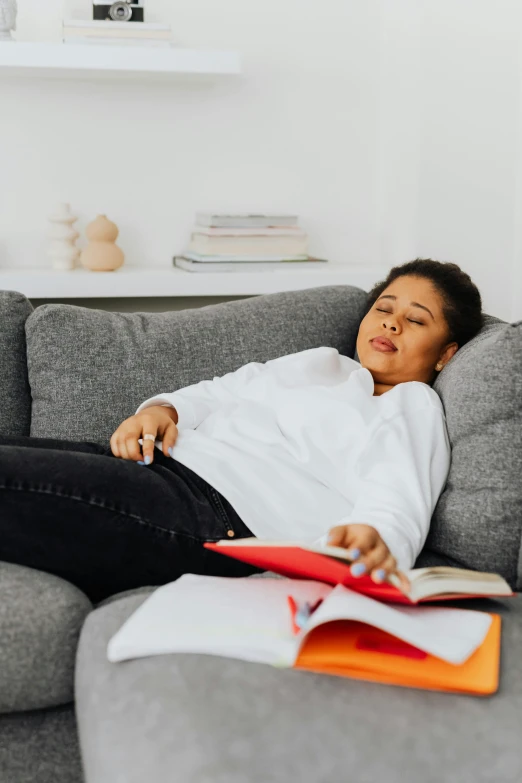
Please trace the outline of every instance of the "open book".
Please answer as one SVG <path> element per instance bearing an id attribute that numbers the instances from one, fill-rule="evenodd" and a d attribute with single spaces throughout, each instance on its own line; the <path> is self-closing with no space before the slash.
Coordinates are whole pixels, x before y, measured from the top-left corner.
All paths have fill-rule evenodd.
<path id="1" fill-rule="evenodd" d="M 410 582 L 410 589 L 406 592 L 395 575 L 390 575 L 389 580 L 379 584 L 373 581 L 369 575 L 354 577 L 350 571 L 351 560 L 346 549 L 329 546 L 320 547 L 300 542 L 271 541 L 254 538 L 231 540 L 203 544 L 207 548 L 284 576 L 317 580 L 332 584 L 341 584 L 366 595 L 385 601 L 409 604 L 424 602 L 477 597 L 510 597 L 516 595 L 505 580 L 497 574 L 447 567 L 433 567 L 414 569 L 404 572 Z"/>
<path id="2" fill-rule="evenodd" d="M 272 578 L 229 578 L 185 574 L 177 580 L 155 590 L 130 617 L 109 641 L 107 655 L 110 662 L 171 653 L 196 653 L 223 656 L 255 662 L 427 689 L 476 693 L 493 693 L 498 686 L 501 616 L 472 610 L 441 607 L 393 607 L 338 585 L 334 588 L 321 582 Z M 307 619 L 296 626 L 296 608 L 308 607 Z"/>

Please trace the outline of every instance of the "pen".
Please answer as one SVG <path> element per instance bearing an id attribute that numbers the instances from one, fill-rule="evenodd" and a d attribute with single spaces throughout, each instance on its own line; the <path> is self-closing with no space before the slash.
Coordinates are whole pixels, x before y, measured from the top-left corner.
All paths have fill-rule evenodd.
<path id="1" fill-rule="evenodd" d="M 287 600 L 290 610 L 291 619 L 292 625 L 292 630 L 295 635 L 299 632 L 300 628 L 296 623 L 297 605 L 295 599 L 291 595 L 287 595 Z"/>
<path id="2" fill-rule="evenodd" d="M 323 599 L 320 599 L 313 604 L 306 601 L 302 607 L 298 606 L 296 600 L 291 596 L 287 596 L 288 603 L 290 608 L 293 632 L 295 634 L 304 628 L 313 613 L 319 606 L 322 602 Z"/>
<path id="3" fill-rule="evenodd" d="M 301 629 L 305 626 L 310 617 L 312 612 L 311 606 L 307 601 L 300 609 L 299 607 L 295 617 L 295 624 Z"/>

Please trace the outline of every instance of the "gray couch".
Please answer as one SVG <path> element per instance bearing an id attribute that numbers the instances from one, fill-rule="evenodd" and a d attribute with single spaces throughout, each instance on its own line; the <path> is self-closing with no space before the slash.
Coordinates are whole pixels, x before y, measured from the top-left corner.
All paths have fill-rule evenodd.
<path id="1" fill-rule="evenodd" d="M 522 771 L 519 735 L 522 710 L 522 608 L 520 598 L 477 601 L 473 608 L 499 612 L 503 619 L 501 680 L 498 694 L 483 698 L 417 690 L 290 671 L 209 656 L 171 655 L 113 664 L 106 661 L 107 640 L 154 588 L 150 586 L 112 597 L 94 607 L 80 590 L 58 577 L 0 561 L 0 782 L 5 783 L 238 783 L 284 783 L 296 779 L 309 783 L 329 783 L 334 780 L 387 781 L 519 782 Z M 113 313 L 66 305 L 44 305 L 36 309 L 17 291 L 0 291 L 0 358 L 0 433 L 94 441 L 107 444 L 113 431 L 146 397 L 231 371 L 249 361 L 262 361 L 316 346 L 329 345 L 356 359 L 355 340 L 367 297 L 365 291 L 349 286 L 328 286 L 294 292 L 274 294 L 186 311 L 160 313 Z M 435 512 L 428 539 L 415 565 L 446 564 L 500 572 L 517 592 L 522 584 L 521 534 L 522 524 L 522 323 L 509 324 L 487 315 L 481 333 L 453 357 L 434 385 L 444 403 L 452 448 L 452 467 Z M 471 606 L 463 600 L 450 605 Z"/>

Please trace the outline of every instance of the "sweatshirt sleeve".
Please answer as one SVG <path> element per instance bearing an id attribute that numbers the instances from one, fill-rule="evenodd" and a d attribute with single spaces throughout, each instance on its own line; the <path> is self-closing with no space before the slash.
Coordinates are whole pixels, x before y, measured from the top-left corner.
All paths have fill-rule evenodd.
<path id="1" fill-rule="evenodd" d="M 205 380 L 173 392 L 161 393 L 142 402 L 136 411 L 135 415 L 148 407 L 162 405 L 175 408 L 178 414 L 178 430 L 189 429 L 196 429 L 206 417 L 219 408 L 221 404 L 233 401 L 240 395 L 241 390 L 247 382 L 265 370 L 265 364 L 257 362 L 252 362 L 242 366 L 237 370 L 221 376 L 216 376 L 211 380 Z"/>
<path id="2" fill-rule="evenodd" d="M 196 429 L 207 416 L 219 409 L 222 404 L 231 402 L 239 398 L 247 383 L 259 375 L 266 373 L 276 373 L 283 384 L 290 386 L 302 386 L 320 382 L 323 377 L 327 377 L 334 371 L 339 371 L 341 358 L 337 349 L 327 346 L 323 346 L 281 356 L 264 362 L 250 362 L 233 371 L 222 376 L 216 376 L 211 380 L 205 380 L 173 392 L 161 393 L 142 402 L 136 411 L 135 415 L 147 407 L 162 405 L 176 408 L 178 415 L 178 430 L 187 429 Z"/>
<path id="3" fill-rule="evenodd" d="M 431 405 L 400 413 L 378 425 L 361 455 L 359 466 L 360 490 L 351 514 L 335 524 L 363 523 L 375 527 L 397 561 L 399 570 L 406 571 L 412 568 L 426 540 L 433 512 L 447 480 L 451 459 L 451 449 L 443 410 Z"/>

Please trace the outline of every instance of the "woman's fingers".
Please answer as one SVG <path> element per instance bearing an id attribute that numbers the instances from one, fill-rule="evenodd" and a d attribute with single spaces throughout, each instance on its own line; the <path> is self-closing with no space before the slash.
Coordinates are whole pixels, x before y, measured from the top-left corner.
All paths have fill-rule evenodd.
<path id="1" fill-rule="evenodd" d="M 404 572 L 397 570 L 395 573 L 401 583 L 402 587 L 405 591 L 409 591 L 410 587 L 411 589 L 411 584 L 408 578 Z"/>
<path id="2" fill-rule="evenodd" d="M 165 428 L 163 433 L 162 440 L 162 448 L 163 454 L 167 457 L 171 457 L 171 454 L 169 454 L 169 448 L 173 448 L 177 439 L 178 434 L 178 430 L 176 425 L 172 419 Z"/>
<path id="3" fill-rule="evenodd" d="M 127 451 L 126 441 L 124 437 L 120 437 L 119 442 L 119 447 L 120 455 L 122 459 L 129 459 L 128 450 Z"/>
<path id="4" fill-rule="evenodd" d="M 117 438 L 117 431 L 114 432 L 110 439 L 110 446 L 112 454 L 117 457 L 121 457 L 121 453 L 118 445 Z"/>
<path id="5" fill-rule="evenodd" d="M 155 452 L 155 444 L 156 440 L 162 440 L 162 450 L 165 456 L 170 457 L 169 448 L 173 448 L 178 436 L 178 429 L 172 417 L 166 413 L 164 408 L 152 408 L 150 413 L 143 412 L 124 421 L 113 434 L 110 440 L 111 452 L 117 457 L 127 460 L 135 461 L 140 464 L 153 464 Z M 154 439 L 144 437 L 150 434 Z"/>
<path id="6" fill-rule="evenodd" d="M 348 554 L 352 556 L 353 560 L 357 560 L 361 554 L 366 552 L 376 543 L 379 538 L 376 530 L 372 527 L 368 525 L 356 523 L 347 524 L 334 527 L 330 530 L 328 538 L 328 545 L 335 546 L 339 546 L 348 549 Z"/>
<path id="7" fill-rule="evenodd" d="M 359 576 L 364 574 L 369 575 L 375 569 L 382 567 L 382 564 L 390 555 L 388 548 L 380 538 L 375 544 L 367 548 L 364 554 L 361 555 L 356 564 L 351 565 L 351 570 L 354 575 Z"/>
<path id="8" fill-rule="evenodd" d="M 397 562 L 375 528 L 368 525 L 357 523 L 351 523 L 347 525 L 341 525 L 331 528 L 328 539 L 328 545 L 339 546 L 347 549 L 353 560 L 350 569 L 353 575 L 359 577 L 363 575 L 369 575 L 375 582 L 380 583 L 388 579 L 389 575 L 393 573 L 400 579 L 402 586 L 408 589 L 409 583 L 406 576 L 397 570 Z"/>
<path id="9" fill-rule="evenodd" d="M 152 464 L 154 459 L 155 443 L 152 439 L 144 439 L 146 433 L 154 434 L 156 440 L 162 440 L 162 451 L 165 456 L 171 458 L 168 449 L 173 447 L 177 438 L 178 432 L 177 427 L 172 418 L 168 417 L 164 423 L 163 419 L 158 425 L 154 420 L 144 425 L 142 437 L 142 448 L 143 456 L 138 458 L 148 464 Z"/>
<path id="10" fill-rule="evenodd" d="M 113 435 L 110 442 L 112 451 L 114 455 L 126 460 L 131 460 L 136 462 L 145 461 L 146 457 L 149 456 L 149 462 L 152 462 L 154 451 L 154 441 L 148 439 L 144 440 L 144 435 L 150 433 L 156 440 L 156 435 L 158 428 L 157 422 L 153 416 L 141 415 L 139 418 L 135 416 L 128 419 L 123 422 Z M 143 440 L 140 446 L 139 439 Z"/>
<path id="11" fill-rule="evenodd" d="M 340 525 L 334 527 L 330 529 L 328 536 L 328 545 L 333 546 L 344 547 L 346 546 L 345 541 L 348 525 Z"/>
<path id="12" fill-rule="evenodd" d="M 397 566 L 397 560 L 389 553 L 382 561 L 374 564 L 368 571 L 373 581 L 380 583 L 384 581 L 392 573 L 396 572 Z"/>
<path id="13" fill-rule="evenodd" d="M 153 418 L 144 417 L 142 421 L 142 431 L 140 434 L 142 441 L 141 449 L 142 457 L 140 453 L 138 440 L 136 438 L 135 445 L 136 449 L 133 453 L 132 459 L 136 458 L 138 461 L 142 461 L 146 464 L 151 464 L 154 458 L 155 442 L 158 436 L 158 426 Z M 154 440 L 151 438 L 145 438 L 145 435 L 150 435 L 154 436 Z"/>

